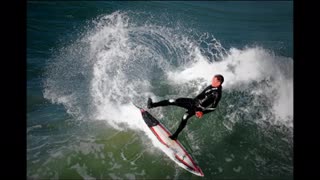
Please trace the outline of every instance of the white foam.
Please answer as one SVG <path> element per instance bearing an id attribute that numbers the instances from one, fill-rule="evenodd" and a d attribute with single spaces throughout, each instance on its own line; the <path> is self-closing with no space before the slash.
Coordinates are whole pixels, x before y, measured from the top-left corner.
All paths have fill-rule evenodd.
<path id="1" fill-rule="evenodd" d="M 70 169 L 75 169 L 78 173 L 79 175 L 85 179 L 95 180 L 96 178 L 93 177 L 88 174 L 86 165 L 84 164 L 83 166 L 79 165 L 79 163 L 76 164 L 70 167 Z"/>
<path id="2" fill-rule="evenodd" d="M 27 133 L 32 130 L 38 128 L 42 128 L 42 125 L 34 125 L 36 126 L 32 126 L 28 128 L 27 129 Z"/>
<path id="3" fill-rule="evenodd" d="M 234 171 L 238 173 L 243 169 L 241 168 L 243 167 L 239 166 L 235 168 L 233 168 L 233 172 Z"/>
<path id="4" fill-rule="evenodd" d="M 277 118 L 277 120 L 281 121 L 292 127 L 293 123 L 293 73 L 292 75 L 293 67 L 293 59 L 277 56 L 260 47 L 255 47 L 253 48 L 247 48 L 242 50 L 234 48 L 230 48 L 228 55 L 218 62 L 210 62 L 204 58 L 199 58 L 191 64 L 189 64 L 179 69 L 172 70 L 167 72 L 167 79 L 173 84 L 182 84 L 197 80 L 199 80 L 198 93 L 202 90 L 203 86 L 210 84 L 212 77 L 216 74 L 222 74 L 225 80 L 222 87 L 227 90 L 246 91 L 252 92 L 250 93 L 257 96 L 260 95 L 264 95 L 268 97 L 268 100 L 272 102 L 272 107 L 270 107 Z M 271 79 L 274 79 L 268 86 L 259 87 L 252 89 L 248 89 L 249 85 L 254 82 L 260 82 Z M 245 109 L 249 107 L 244 107 L 244 111 L 250 113 L 250 109 Z"/>
<path id="5" fill-rule="evenodd" d="M 132 174 L 128 173 L 123 176 L 127 177 L 125 178 L 131 180 L 135 180 L 136 178 L 134 174 Z"/>
<path id="6" fill-rule="evenodd" d="M 92 154 L 94 154 L 97 159 L 98 157 L 98 153 L 103 151 L 102 150 L 104 149 L 104 145 L 103 144 L 99 144 L 92 142 L 81 142 L 78 144 L 74 144 L 69 147 L 77 153 L 81 153 L 85 155 Z"/>

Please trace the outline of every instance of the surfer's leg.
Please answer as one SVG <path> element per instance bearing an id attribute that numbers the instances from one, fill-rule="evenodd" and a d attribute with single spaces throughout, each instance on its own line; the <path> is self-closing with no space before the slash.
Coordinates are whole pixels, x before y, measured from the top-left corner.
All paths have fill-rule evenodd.
<path id="1" fill-rule="evenodd" d="M 173 105 L 175 104 L 175 100 L 171 99 L 167 100 L 163 100 L 158 102 L 151 102 L 150 105 L 151 109 L 152 108 L 160 106 L 164 106 Z"/>
<path id="2" fill-rule="evenodd" d="M 174 105 L 181 107 L 182 107 L 188 110 L 189 113 L 190 109 L 194 109 L 194 105 L 195 103 L 193 99 L 189 98 L 179 98 L 175 100 L 175 104 Z"/>
<path id="3" fill-rule="evenodd" d="M 176 99 L 173 99 L 165 100 L 157 102 L 152 103 L 152 100 L 151 103 L 147 103 L 151 106 L 148 107 L 152 108 L 160 106 L 164 106 L 173 105 L 185 108 L 186 109 L 192 109 L 194 106 L 194 100 L 190 98 L 180 98 Z"/>
<path id="4" fill-rule="evenodd" d="M 186 112 L 183 116 L 180 124 L 178 128 L 175 133 L 168 137 L 174 140 L 176 140 L 178 136 L 178 135 L 185 127 L 187 123 L 188 119 L 194 115 L 195 115 L 195 112 L 194 111 L 190 111 L 190 110 Z"/>

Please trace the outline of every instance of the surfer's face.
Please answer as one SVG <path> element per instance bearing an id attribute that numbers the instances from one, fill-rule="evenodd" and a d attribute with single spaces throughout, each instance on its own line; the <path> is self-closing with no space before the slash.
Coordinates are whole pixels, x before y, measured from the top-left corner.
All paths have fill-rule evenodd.
<path id="1" fill-rule="evenodd" d="M 212 85 L 213 87 L 217 87 L 220 86 L 221 83 L 220 82 L 216 77 L 213 77 L 212 81 Z"/>

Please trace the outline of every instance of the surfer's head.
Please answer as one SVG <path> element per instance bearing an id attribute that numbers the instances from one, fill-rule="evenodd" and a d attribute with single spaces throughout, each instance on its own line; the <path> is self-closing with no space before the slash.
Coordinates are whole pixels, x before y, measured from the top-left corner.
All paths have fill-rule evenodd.
<path id="1" fill-rule="evenodd" d="M 214 76 L 212 80 L 212 86 L 215 87 L 220 87 L 218 86 L 222 85 L 223 81 L 224 83 L 224 77 L 220 74 L 218 74 Z"/>

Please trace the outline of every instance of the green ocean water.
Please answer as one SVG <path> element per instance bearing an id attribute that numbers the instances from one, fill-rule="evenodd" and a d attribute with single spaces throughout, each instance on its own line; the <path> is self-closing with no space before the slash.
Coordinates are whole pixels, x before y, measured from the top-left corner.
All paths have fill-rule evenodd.
<path id="1" fill-rule="evenodd" d="M 252 2 L 229 1 L 225 2 L 191 2 L 187 1 L 167 2 L 126 1 L 116 2 L 63 1 L 51 2 L 28 1 L 27 10 L 27 179 L 293 179 L 293 16 L 293 5 L 292 1 Z M 206 175 L 202 178 L 194 175 L 178 166 L 159 149 L 155 147 L 149 136 L 150 132 L 142 130 L 143 121 L 131 102 L 145 106 L 147 96 L 157 100 L 181 97 L 193 97 L 205 87 L 216 72 L 224 75 L 223 95 L 217 110 L 199 119 L 192 117 L 179 137 L 181 142 L 191 154 Z M 178 126 L 184 111 L 177 107 L 154 108 L 150 112 L 157 118 L 173 133 Z"/>

